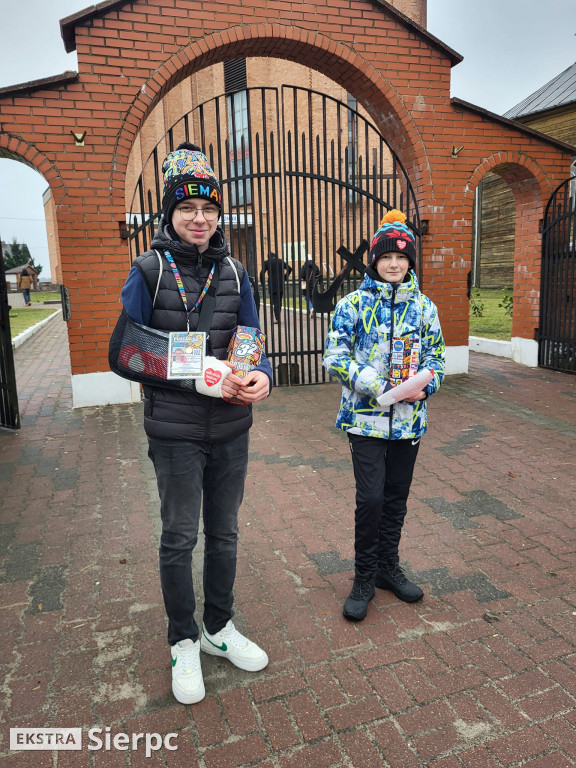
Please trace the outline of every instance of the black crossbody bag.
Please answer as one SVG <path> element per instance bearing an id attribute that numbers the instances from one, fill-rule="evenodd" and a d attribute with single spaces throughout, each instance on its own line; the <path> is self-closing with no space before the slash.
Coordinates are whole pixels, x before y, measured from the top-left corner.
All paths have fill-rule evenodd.
<path id="1" fill-rule="evenodd" d="M 168 379 L 169 333 L 136 323 L 130 319 L 123 308 L 110 339 L 108 359 L 110 369 L 119 376 L 142 384 L 184 390 L 195 390 L 195 379 Z M 205 332 L 208 338 L 216 301 L 216 290 L 219 282 L 220 264 L 216 262 L 213 279 L 205 295 L 200 308 L 198 326 L 196 330 Z M 153 299 L 154 306 L 163 270 L 161 255 L 157 252 L 160 267 L 157 286 Z"/>

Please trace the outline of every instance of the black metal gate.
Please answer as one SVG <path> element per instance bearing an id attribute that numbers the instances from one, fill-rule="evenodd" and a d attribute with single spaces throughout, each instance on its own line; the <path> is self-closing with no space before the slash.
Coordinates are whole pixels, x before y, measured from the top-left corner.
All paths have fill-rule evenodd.
<path id="1" fill-rule="evenodd" d="M 162 163 L 164 156 L 185 139 L 203 147 L 220 181 L 223 192 L 223 223 L 232 253 L 248 270 L 267 341 L 266 350 L 274 369 L 276 384 L 318 383 L 328 379 L 320 362 L 330 313 L 338 298 L 358 286 L 364 269 L 362 255 L 383 214 L 394 207 L 404 210 L 420 244 L 420 223 L 414 194 L 404 169 L 377 129 L 356 108 L 352 98 L 348 105 L 322 93 L 294 86 L 253 88 L 217 97 L 199 105 L 177 121 L 152 151 L 137 182 L 128 219 L 132 259 L 148 248 L 159 219 L 162 194 Z M 269 285 L 261 269 L 270 252 L 277 254 L 292 270 L 284 285 L 280 322 L 275 322 Z M 320 270 L 312 312 L 300 277 L 301 267 L 311 259 Z"/>
<path id="2" fill-rule="evenodd" d="M 6 279 L 2 251 L 0 246 L 0 426 L 12 429 L 20 429 L 20 421 L 13 354 L 9 315 L 9 309 Z"/>
<path id="3" fill-rule="evenodd" d="M 542 233 L 542 267 L 540 309 L 539 349 L 539 366 L 576 374 L 576 177 L 567 180 L 556 189 L 546 207 Z"/>

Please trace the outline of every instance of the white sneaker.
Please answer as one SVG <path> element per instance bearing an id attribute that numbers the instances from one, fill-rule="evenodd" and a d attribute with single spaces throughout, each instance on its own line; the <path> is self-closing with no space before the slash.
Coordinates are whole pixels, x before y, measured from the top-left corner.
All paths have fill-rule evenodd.
<path id="1" fill-rule="evenodd" d="M 200 640 L 194 642 L 190 639 L 185 639 L 171 647 L 172 673 L 172 690 L 177 701 L 183 704 L 194 704 L 205 698 L 205 692 L 200 659 Z"/>
<path id="2" fill-rule="evenodd" d="M 230 619 L 224 628 L 213 635 L 209 634 L 203 624 L 200 642 L 201 649 L 206 653 L 226 658 L 239 668 L 248 671 L 258 671 L 267 666 L 269 660 L 265 651 L 237 631 Z"/>

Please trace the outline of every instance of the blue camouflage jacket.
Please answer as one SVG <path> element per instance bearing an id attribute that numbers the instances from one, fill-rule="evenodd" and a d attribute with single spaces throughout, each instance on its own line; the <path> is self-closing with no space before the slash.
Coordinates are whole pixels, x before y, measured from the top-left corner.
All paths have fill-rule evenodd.
<path id="1" fill-rule="evenodd" d="M 423 435 L 427 427 L 427 400 L 421 400 L 413 403 L 401 402 L 382 408 L 375 399 L 385 391 L 391 375 L 391 340 L 400 338 L 420 342 L 418 370 L 434 369 L 434 377 L 424 389 L 428 396 L 437 391 L 444 377 L 445 363 L 445 344 L 435 304 L 420 291 L 415 273 L 410 269 L 406 281 L 398 285 L 376 281 L 366 274 L 360 288 L 339 300 L 333 314 L 324 352 L 323 365 L 342 385 L 341 403 L 336 422 L 337 428 L 357 434 L 388 439 L 415 439 Z"/>

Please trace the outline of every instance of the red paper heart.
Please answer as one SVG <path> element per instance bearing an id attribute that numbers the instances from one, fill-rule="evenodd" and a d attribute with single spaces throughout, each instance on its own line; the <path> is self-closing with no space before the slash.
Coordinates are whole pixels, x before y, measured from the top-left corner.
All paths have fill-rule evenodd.
<path id="1" fill-rule="evenodd" d="M 204 380 L 207 386 L 213 386 L 219 383 L 222 377 L 222 373 L 211 368 L 208 368 L 204 374 Z"/>

